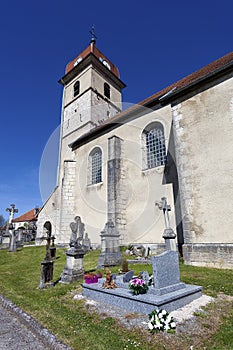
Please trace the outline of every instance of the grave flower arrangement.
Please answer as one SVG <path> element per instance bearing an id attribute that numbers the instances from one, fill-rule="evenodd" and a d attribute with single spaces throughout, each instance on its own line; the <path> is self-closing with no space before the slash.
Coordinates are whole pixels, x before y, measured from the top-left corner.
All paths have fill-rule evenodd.
<path id="1" fill-rule="evenodd" d="M 163 309 L 156 309 L 158 310 L 153 310 L 149 315 L 148 330 L 149 328 L 150 333 L 155 334 L 153 333 L 164 332 L 174 332 L 175 328 L 176 328 L 176 324 L 173 319 L 167 311 Z"/>
<path id="2" fill-rule="evenodd" d="M 89 284 L 96 283 L 97 283 L 99 278 L 102 278 L 102 274 L 100 272 L 96 274 L 92 273 L 87 273 L 84 275 L 85 283 Z"/>
<path id="3" fill-rule="evenodd" d="M 139 278 L 135 278 L 131 280 L 129 284 L 129 288 L 133 293 L 135 295 L 141 294 L 145 294 L 147 292 L 148 288 L 148 284 L 143 279 Z"/>

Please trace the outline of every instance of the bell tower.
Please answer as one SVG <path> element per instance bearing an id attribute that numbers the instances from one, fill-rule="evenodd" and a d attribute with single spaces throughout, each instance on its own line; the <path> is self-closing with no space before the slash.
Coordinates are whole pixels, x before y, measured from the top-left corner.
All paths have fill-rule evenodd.
<path id="1" fill-rule="evenodd" d="M 74 59 L 67 64 L 65 74 L 58 82 L 64 86 L 62 108 L 61 137 L 60 160 L 60 166 L 70 153 L 72 159 L 70 148 L 67 146 L 73 142 L 81 136 L 121 111 L 122 107 L 122 89 L 126 86 L 120 79 L 118 68 L 104 55 L 99 51 L 95 44 L 95 36 L 92 30 L 92 38 L 89 46 Z"/>

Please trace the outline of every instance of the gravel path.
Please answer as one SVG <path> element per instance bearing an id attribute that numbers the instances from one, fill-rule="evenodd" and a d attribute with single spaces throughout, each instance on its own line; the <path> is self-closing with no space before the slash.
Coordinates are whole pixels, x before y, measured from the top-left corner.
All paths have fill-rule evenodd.
<path id="1" fill-rule="evenodd" d="M 29 350 L 44 350 L 49 348 L 44 346 L 42 342 L 34 336 L 32 332 L 30 331 L 16 318 L 7 310 L 0 305 L 0 350 Z"/>

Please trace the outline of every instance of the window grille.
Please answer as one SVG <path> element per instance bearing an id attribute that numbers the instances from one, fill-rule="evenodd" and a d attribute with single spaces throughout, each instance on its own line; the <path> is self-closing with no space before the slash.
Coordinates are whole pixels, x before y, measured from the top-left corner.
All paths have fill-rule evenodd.
<path id="1" fill-rule="evenodd" d="M 91 156 L 91 182 L 92 184 L 96 184 L 100 182 L 102 182 L 102 153 L 100 149 L 99 148 L 95 148 L 91 153 L 90 158 Z"/>
<path id="2" fill-rule="evenodd" d="M 106 83 L 104 83 L 104 95 L 108 98 L 110 99 L 110 86 Z"/>
<path id="3" fill-rule="evenodd" d="M 74 85 L 74 92 L 73 90 L 74 97 L 78 95 L 80 91 L 80 83 L 78 80 Z"/>
<path id="4" fill-rule="evenodd" d="M 146 139 L 145 137 L 146 147 L 147 168 L 152 168 L 157 167 L 163 165 L 165 165 L 167 160 L 166 151 L 165 140 L 164 135 L 163 128 L 161 124 L 157 123 L 157 125 L 152 127 L 152 128 L 146 130 L 145 133 Z"/>

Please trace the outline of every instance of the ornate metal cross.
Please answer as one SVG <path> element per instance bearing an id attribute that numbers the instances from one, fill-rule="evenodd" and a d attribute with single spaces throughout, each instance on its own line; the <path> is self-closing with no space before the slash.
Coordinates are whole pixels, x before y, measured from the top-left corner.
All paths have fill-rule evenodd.
<path id="1" fill-rule="evenodd" d="M 95 28 L 93 23 L 91 31 L 90 30 L 91 37 L 92 35 L 91 39 L 91 43 L 94 43 L 95 44 L 97 37 L 95 34 Z"/>

